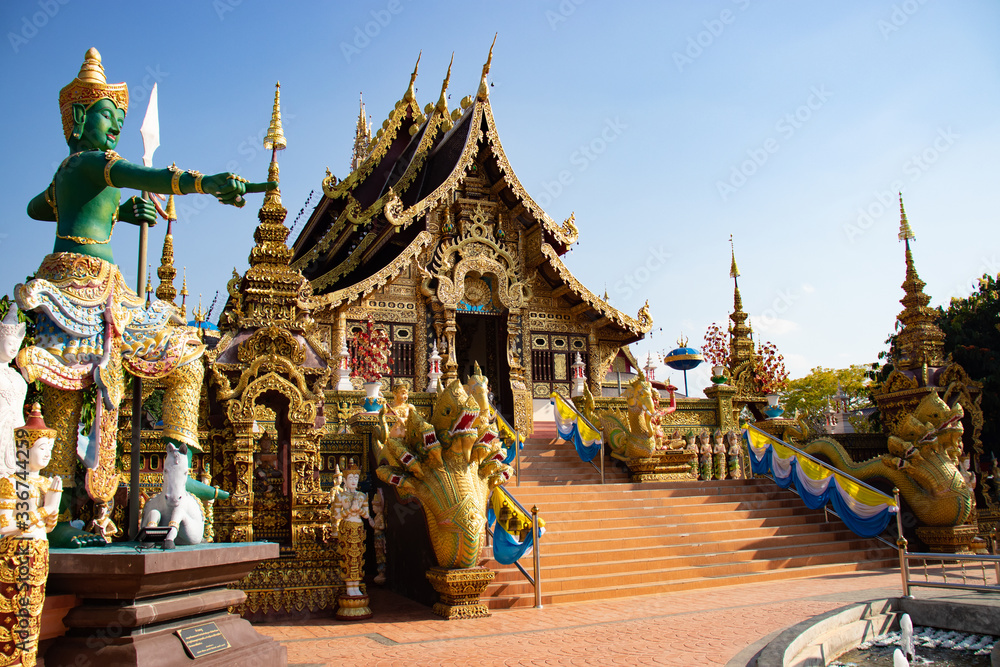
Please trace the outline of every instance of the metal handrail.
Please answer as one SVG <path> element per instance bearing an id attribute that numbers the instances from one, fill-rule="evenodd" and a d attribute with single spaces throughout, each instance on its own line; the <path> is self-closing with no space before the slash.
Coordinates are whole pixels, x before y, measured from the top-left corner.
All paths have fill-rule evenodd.
<path id="1" fill-rule="evenodd" d="M 1000 556 L 996 555 L 929 553 L 907 553 L 907 541 L 904 536 L 900 513 L 897 513 L 897 529 L 898 533 L 897 544 L 903 593 L 904 597 L 912 597 L 910 591 L 911 587 L 924 587 L 950 589 L 971 590 L 987 592 L 1000 592 Z M 983 585 L 969 584 L 964 565 L 965 561 L 975 561 L 981 563 Z M 962 583 L 950 583 L 944 567 L 945 561 L 954 561 L 963 562 L 962 571 Z M 910 580 L 909 560 L 924 561 L 924 581 Z M 930 582 L 926 562 L 930 561 L 940 561 L 942 582 Z M 992 563 L 997 583 L 992 585 L 987 584 L 986 573 L 988 563 Z M 898 503 L 899 492 L 897 488 L 893 493 Z"/>
<path id="2" fill-rule="evenodd" d="M 848 473 L 844 472 L 790 444 L 771 434 L 766 432 L 750 423 L 745 423 L 744 426 L 752 429 L 776 441 L 782 445 L 798 453 L 816 463 L 827 470 L 840 475 L 859 485 L 864 487 L 877 494 L 895 502 L 898 510 L 898 500 L 886 493 L 852 476 Z M 749 450 L 749 441 L 747 444 Z"/>
<path id="3" fill-rule="evenodd" d="M 532 518 L 532 536 L 533 568 L 534 578 L 530 575 L 517 560 L 513 563 L 532 586 L 534 591 L 535 603 L 534 608 L 542 608 L 541 601 L 541 593 L 539 527 L 539 508 L 535 504 L 530 511 Z M 519 501 L 502 486 L 495 487 L 490 495 L 498 489 L 525 514 L 530 513 Z M 493 537 L 494 533 L 487 524 L 486 531 L 489 536 Z M 495 518 L 499 526 L 499 517 Z"/>
<path id="4" fill-rule="evenodd" d="M 600 467 L 594 464 L 592 460 L 588 462 L 597 470 L 599 470 L 601 477 L 601 485 L 605 484 L 604 457 L 605 459 L 605 445 L 603 435 L 603 431 L 594 426 L 571 402 L 566 402 L 567 406 L 586 424 L 593 430 L 602 433 L 600 441 Z"/>

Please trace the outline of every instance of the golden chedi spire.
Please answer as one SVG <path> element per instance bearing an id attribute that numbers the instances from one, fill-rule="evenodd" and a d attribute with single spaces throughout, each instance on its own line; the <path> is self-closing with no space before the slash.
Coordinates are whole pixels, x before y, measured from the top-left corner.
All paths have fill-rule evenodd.
<path id="1" fill-rule="evenodd" d="M 276 155 L 277 151 L 285 149 L 287 145 L 282 126 L 280 108 L 280 82 L 276 82 L 274 99 L 270 124 L 266 135 L 263 141 L 263 147 L 267 150 L 272 150 L 272 157 L 268 174 L 268 181 L 279 182 L 279 170 Z M 281 199 L 280 188 L 276 188 L 265 193 L 264 204 L 281 208 Z"/>
<path id="2" fill-rule="evenodd" d="M 259 223 L 254 233 L 255 244 L 249 256 L 250 267 L 244 276 L 240 287 L 244 309 L 238 326 L 245 328 L 266 326 L 280 322 L 286 326 L 297 327 L 297 299 L 307 280 L 289 266 L 293 252 L 286 242 L 290 232 L 284 223 L 287 213 L 281 202 L 279 188 L 268 192 L 258 213 Z M 280 82 L 276 87 L 270 127 L 263 142 L 264 148 L 273 150 L 268 175 L 268 181 L 279 181 L 279 172 L 276 153 L 287 145 L 281 124 L 280 109 Z"/>
<path id="3" fill-rule="evenodd" d="M 351 167 L 352 172 L 360 167 L 370 154 L 371 150 L 371 128 L 366 113 L 362 95 L 360 98 L 360 109 L 356 129 L 356 133 L 352 156 Z"/>
<path id="4" fill-rule="evenodd" d="M 170 195 L 166 208 L 167 222 L 167 229 L 164 239 L 161 256 L 161 264 L 156 273 L 161 281 L 155 292 L 157 298 L 170 303 L 174 303 L 177 292 L 173 284 L 177 272 L 174 266 L 174 253 L 172 229 L 172 224 L 177 218 L 173 195 Z"/>
<path id="5" fill-rule="evenodd" d="M 495 45 L 498 33 L 496 33 L 490 48 L 487 60 L 482 69 L 481 81 L 477 93 L 477 98 L 482 101 L 484 101 L 488 98 L 489 92 L 489 86 L 487 78 L 491 66 L 493 49 Z"/>
<path id="6" fill-rule="evenodd" d="M 735 253 L 732 235 L 730 235 L 731 251 L 732 257 L 730 275 L 734 281 L 734 311 L 729 317 L 733 324 L 730 328 L 730 368 L 732 369 L 744 362 L 752 359 L 754 355 L 754 347 L 751 335 L 751 328 L 747 322 L 749 316 L 744 310 L 740 291 L 738 285 L 738 278 L 740 274 L 735 259 Z"/>
<path id="7" fill-rule="evenodd" d="M 931 297 L 924 293 L 925 282 L 918 277 L 909 242 L 916 239 L 907 219 L 901 194 L 899 195 L 901 215 L 899 239 L 905 243 L 905 258 L 906 274 L 902 287 L 905 293 L 900 302 L 905 308 L 897 318 L 903 326 L 896 339 L 897 357 L 893 361 L 897 369 L 917 372 L 925 367 L 939 367 L 944 365 L 944 344 L 945 336 L 936 323 L 936 311 L 928 305 Z"/>

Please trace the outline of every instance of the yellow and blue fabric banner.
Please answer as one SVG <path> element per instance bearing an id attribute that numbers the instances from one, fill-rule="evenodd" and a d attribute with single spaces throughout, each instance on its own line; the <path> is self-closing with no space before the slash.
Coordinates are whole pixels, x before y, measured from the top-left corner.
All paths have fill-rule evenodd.
<path id="1" fill-rule="evenodd" d="M 554 416 L 557 429 L 560 438 L 566 441 L 572 442 L 582 461 L 590 463 L 601 450 L 603 445 L 601 432 L 592 427 L 573 405 L 558 393 L 554 392 L 551 395 L 551 402 L 554 407 Z"/>
<path id="2" fill-rule="evenodd" d="M 493 534 L 493 554 L 496 561 L 503 564 L 512 564 L 530 552 L 533 545 L 532 527 L 532 515 L 522 508 L 503 486 L 494 487 L 488 502 L 487 511 L 487 525 L 496 524 Z M 539 537 L 545 533 L 544 521 L 539 517 Z M 508 528 L 519 534 L 515 535 L 509 532 Z M 524 539 L 518 539 L 523 535 Z"/>
<path id="3" fill-rule="evenodd" d="M 861 484 L 849 477 L 808 457 L 802 452 L 784 443 L 780 440 L 752 426 L 748 426 L 742 432 L 750 453 L 751 470 L 756 474 L 770 475 L 781 488 L 793 486 L 809 509 L 820 509 L 829 502 L 850 530 L 861 537 L 873 537 L 881 534 L 888 524 L 891 514 L 899 510 L 893 497 Z"/>

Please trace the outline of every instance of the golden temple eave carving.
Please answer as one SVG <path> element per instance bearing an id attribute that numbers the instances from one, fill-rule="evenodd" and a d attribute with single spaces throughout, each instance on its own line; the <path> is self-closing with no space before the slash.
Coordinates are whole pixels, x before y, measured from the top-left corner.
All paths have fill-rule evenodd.
<path id="1" fill-rule="evenodd" d="M 326 294 L 310 297 L 310 304 L 316 309 L 332 309 L 346 303 L 354 302 L 366 296 L 375 290 L 385 286 L 401 273 L 409 263 L 430 245 L 432 238 L 429 232 L 421 231 L 404 251 L 385 267 L 368 278 L 348 287 Z"/>
<path id="2" fill-rule="evenodd" d="M 562 261 L 555 249 L 547 243 L 542 243 L 541 252 L 565 284 L 569 285 L 572 293 L 589 305 L 591 309 L 610 322 L 624 329 L 638 338 L 641 338 L 652 329 L 652 320 L 646 305 L 640 310 L 640 318 L 633 318 L 616 309 L 585 287 L 572 273 Z"/>

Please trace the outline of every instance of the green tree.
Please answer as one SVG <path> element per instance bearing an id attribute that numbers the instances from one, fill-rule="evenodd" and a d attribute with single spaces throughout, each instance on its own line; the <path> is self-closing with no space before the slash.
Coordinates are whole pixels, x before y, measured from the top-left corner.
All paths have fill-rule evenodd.
<path id="1" fill-rule="evenodd" d="M 992 452 L 994 457 L 1000 457 L 1000 288 L 999 275 L 995 278 L 985 274 L 979 281 L 978 289 L 967 297 L 960 299 L 952 299 L 947 309 L 939 307 L 938 325 L 946 335 L 945 352 L 951 355 L 953 360 L 961 365 L 972 378 L 983 384 L 981 405 L 984 419 L 981 437 L 985 451 Z"/>
<path id="2" fill-rule="evenodd" d="M 856 364 L 844 369 L 834 369 L 817 367 L 804 377 L 788 381 L 788 387 L 781 393 L 781 403 L 789 417 L 797 410 L 813 430 L 819 430 L 825 423 L 824 413 L 827 409 L 829 400 L 837 393 L 838 385 L 846 396 L 847 410 L 856 410 L 870 406 L 867 372 L 870 366 L 860 364 Z M 856 430 L 865 430 L 865 425 L 861 423 L 855 425 Z"/>

